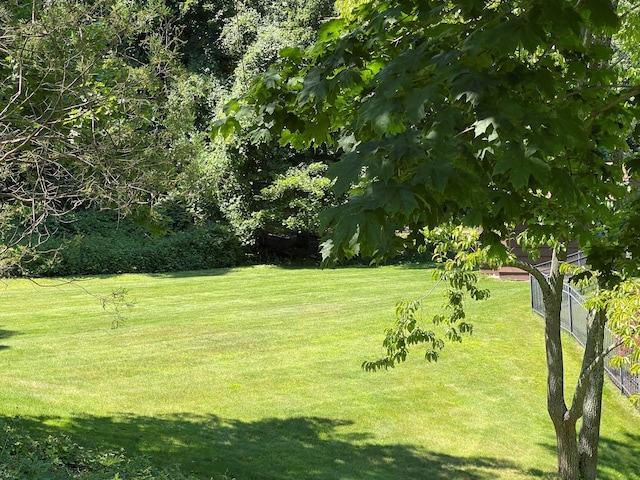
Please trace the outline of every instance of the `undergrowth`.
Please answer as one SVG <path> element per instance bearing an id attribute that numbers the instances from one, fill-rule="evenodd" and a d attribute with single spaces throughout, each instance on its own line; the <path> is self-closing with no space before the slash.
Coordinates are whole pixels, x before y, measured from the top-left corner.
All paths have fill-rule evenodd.
<path id="1" fill-rule="evenodd" d="M 115 451 L 102 451 L 86 448 L 76 443 L 68 436 L 49 436 L 39 439 L 8 425 L 2 425 L 3 438 L 0 447 L 0 479 L 7 480 L 41 479 L 54 480 L 70 479 L 99 480 L 192 480 L 196 477 L 184 475 L 178 467 L 159 469 L 151 465 L 150 461 L 144 457 L 128 457 L 123 449 Z"/>

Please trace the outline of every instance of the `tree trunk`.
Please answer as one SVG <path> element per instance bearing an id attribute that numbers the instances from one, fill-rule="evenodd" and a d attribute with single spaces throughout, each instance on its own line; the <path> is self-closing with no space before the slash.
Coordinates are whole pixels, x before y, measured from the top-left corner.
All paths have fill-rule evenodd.
<path id="1" fill-rule="evenodd" d="M 580 469 L 581 477 L 586 480 L 595 480 L 597 475 L 598 449 L 600 430 L 604 376 L 604 362 L 602 360 L 591 366 L 586 393 L 583 403 L 583 419 L 579 437 L 578 449 L 580 458 Z M 591 318 L 588 327 L 588 337 L 585 349 L 585 359 L 588 355 L 593 363 L 603 351 L 605 317 L 604 312 L 598 311 Z"/>
<path id="2" fill-rule="evenodd" d="M 580 480 L 580 458 L 578 452 L 578 445 L 576 433 L 576 424 L 572 421 L 567 422 L 563 421 L 558 425 L 553 424 L 556 428 L 558 474 L 562 480 Z"/>
<path id="3" fill-rule="evenodd" d="M 578 445 L 576 433 L 576 419 L 569 416 L 564 395 L 564 372 L 561 330 L 561 313 L 563 282 L 564 278 L 560 271 L 560 263 L 566 259 L 566 251 L 555 247 L 552 253 L 551 269 L 549 275 L 548 288 L 543 288 L 545 311 L 545 339 L 547 370 L 547 409 L 554 426 L 556 434 L 557 448 L 558 474 L 564 480 L 579 480 L 579 462 Z"/>
<path id="4" fill-rule="evenodd" d="M 557 445 L 558 474 L 562 480 L 596 480 L 604 375 L 604 364 L 601 357 L 603 351 L 605 318 L 604 312 L 598 311 L 589 316 L 586 342 L 581 372 L 574 394 L 571 409 L 567 408 L 564 392 L 564 372 L 561 331 L 561 311 L 564 279 L 560 271 L 560 263 L 566 259 L 566 253 L 556 248 L 552 253 L 551 269 L 543 291 L 545 310 L 545 340 L 547 367 L 547 408 L 555 429 Z M 583 420 L 579 438 L 576 434 L 576 423 L 582 416 Z M 542 283 L 546 280 L 540 277 L 538 281 Z"/>

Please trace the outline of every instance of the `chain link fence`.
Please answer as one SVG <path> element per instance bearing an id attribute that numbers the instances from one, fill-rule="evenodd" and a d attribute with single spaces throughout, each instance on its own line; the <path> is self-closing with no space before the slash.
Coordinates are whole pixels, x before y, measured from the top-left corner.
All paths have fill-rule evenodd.
<path id="1" fill-rule="evenodd" d="M 582 293 L 565 282 L 563 286 L 561 316 L 561 327 L 569 333 L 584 347 L 586 343 L 589 311 L 584 308 L 585 299 Z M 605 360 L 605 370 L 612 381 L 621 392 L 628 396 L 640 393 L 640 376 L 632 375 L 627 365 L 620 368 L 614 368 L 610 363 L 610 358 L 618 353 L 614 350 Z M 544 317 L 544 304 L 541 289 L 534 277 L 530 276 L 531 305 L 534 312 Z M 578 265 L 586 265 L 586 257 L 580 252 L 569 257 L 566 262 Z M 610 330 L 605 327 L 604 349 L 609 348 L 615 340 Z M 550 262 L 536 266 L 546 275 L 550 266 Z"/>

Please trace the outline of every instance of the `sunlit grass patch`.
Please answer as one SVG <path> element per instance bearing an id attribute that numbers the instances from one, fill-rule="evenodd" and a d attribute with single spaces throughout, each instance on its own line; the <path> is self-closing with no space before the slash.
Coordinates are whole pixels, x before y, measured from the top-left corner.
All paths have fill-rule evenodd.
<path id="1" fill-rule="evenodd" d="M 72 284 L 46 289 L 25 281 L 9 281 L 0 296 L 4 307 L 0 316 L 0 336 L 2 372 L 0 411 L 6 421 L 40 435 L 68 433 L 81 444 L 126 450 L 129 455 L 148 455 L 156 465 L 175 465 L 204 478 L 273 479 L 399 479 L 418 478 L 507 479 L 548 478 L 555 469 L 554 434 L 546 413 L 542 320 L 530 312 L 527 284 L 483 280 L 494 291 L 491 300 L 467 306 L 476 332 L 460 345 L 447 345 L 438 364 L 424 362 L 420 349 L 415 347 L 407 363 L 387 372 L 365 373 L 361 362 L 380 356 L 384 331 L 393 321 L 396 301 L 418 298 L 433 286 L 431 274 L 423 269 L 396 267 L 325 270 L 257 267 L 173 275 L 133 275 L 77 280 L 87 290 L 100 296 L 123 287 L 134 304 L 121 327 L 112 330 L 110 312 L 102 310 L 99 302 Z M 632 478 L 639 472 L 640 416 L 610 386 L 606 392 L 603 431 L 601 479 Z M 567 339 L 568 367 L 574 374 L 579 364 L 579 350 Z M 442 305 L 441 291 L 425 303 L 425 311 Z"/>

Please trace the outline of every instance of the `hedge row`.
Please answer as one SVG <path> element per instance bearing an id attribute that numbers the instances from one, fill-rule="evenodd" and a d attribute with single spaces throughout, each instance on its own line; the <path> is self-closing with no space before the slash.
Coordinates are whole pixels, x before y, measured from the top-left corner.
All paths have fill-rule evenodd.
<path id="1" fill-rule="evenodd" d="M 71 239 L 67 239 L 64 248 L 59 248 L 62 243 L 61 239 L 57 238 L 43 245 L 43 253 L 28 266 L 28 273 L 37 276 L 66 276 L 129 273 L 154 273 L 231 267 L 240 263 L 242 252 L 235 235 L 225 226 L 213 224 L 206 227 L 193 227 L 187 230 L 155 237 L 141 232 L 122 231 L 116 230 L 108 233 L 79 235 Z M 44 253 L 49 249 L 56 253 Z"/>

